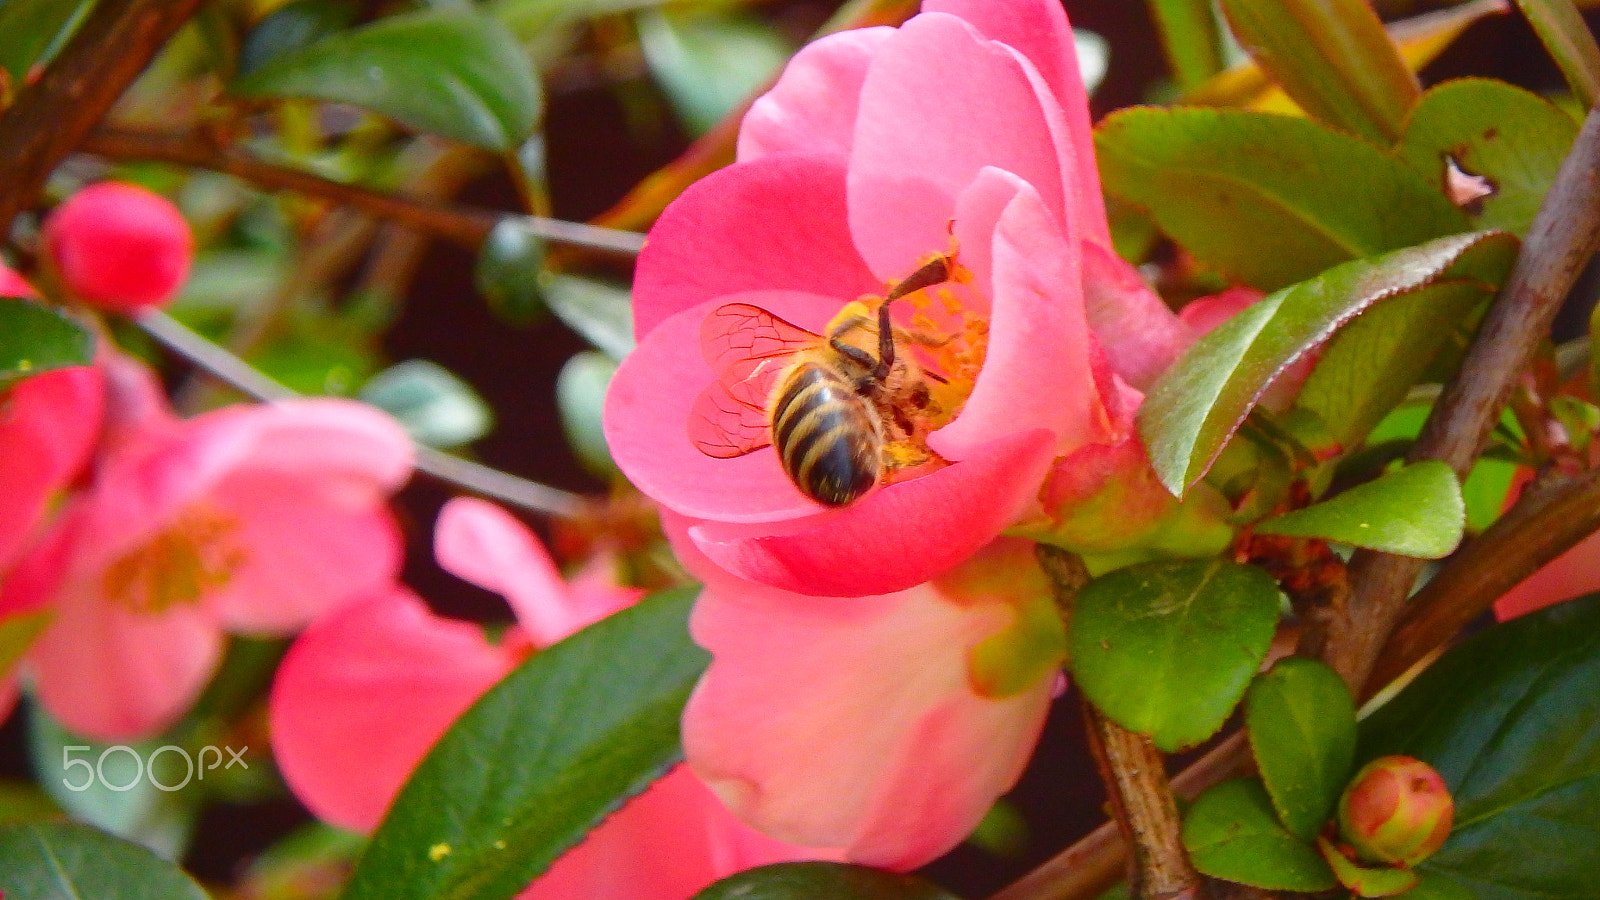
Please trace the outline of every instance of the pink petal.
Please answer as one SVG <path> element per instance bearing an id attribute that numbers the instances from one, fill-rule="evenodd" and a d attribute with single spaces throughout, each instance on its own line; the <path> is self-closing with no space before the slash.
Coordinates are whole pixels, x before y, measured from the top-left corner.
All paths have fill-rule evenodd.
<path id="1" fill-rule="evenodd" d="M 277 671 L 270 702 L 273 753 L 281 772 L 298 798 L 318 817 L 338 826 L 365 832 L 374 829 L 403 783 L 434 742 L 469 705 L 517 664 L 513 653 L 490 644 L 477 626 L 433 616 L 419 599 L 401 588 L 391 587 L 374 592 L 316 622 L 297 639 Z"/>
<path id="2" fill-rule="evenodd" d="M 527 900 L 686 900 L 718 879 L 750 867 L 795 859 L 830 858 L 829 853 L 791 846 L 764 836 L 739 823 L 687 767 L 680 765 L 603 822 L 517 898 Z"/>
<path id="3" fill-rule="evenodd" d="M 1195 340 L 1196 332 L 1170 310 L 1142 279 L 1137 270 L 1106 246 L 1087 241 L 1082 246 L 1082 282 L 1088 320 L 1116 374 L 1138 389 L 1147 388 Z"/>
<path id="4" fill-rule="evenodd" d="M 604 432 L 613 457 L 635 487 L 663 505 L 690 516 L 737 522 L 775 521 L 816 514 L 821 508 L 792 486 L 770 447 L 731 460 L 708 457 L 689 442 L 688 422 L 696 398 L 715 378 L 700 349 L 700 327 L 707 314 L 726 302 L 748 302 L 809 330 L 821 330 L 842 304 L 835 297 L 774 291 L 722 296 L 678 314 L 652 329 L 622 364 L 608 388 L 604 410 Z"/>
<path id="5" fill-rule="evenodd" d="M 1012 434 L 972 448 L 970 458 L 918 478 L 884 487 L 840 512 L 777 527 L 770 525 L 732 525 L 708 521 L 690 528 L 689 536 L 706 557 L 739 578 L 813 596 L 859 596 L 903 590 L 944 572 L 974 553 L 1014 521 L 1036 492 L 1053 456 L 1054 436 L 1043 429 Z"/>
<path id="6" fill-rule="evenodd" d="M 101 571 L 74 566 L 55 594 L 55 617 L 26 655 L 39 699 L 50 713 L 72 732 L 103 741 L 124 741 L 152 736 L 170 726 L 187 711 L 211 676 L 222 652 L 222 632 L 207 610 L 193 605 L 178 605 L 161 614 L 137 613 L 105 598 L 100 581 Z M 64 523 L 61 539 L 77 539 L 73 522 Z"/>
<path id="7" fill-rule="evenodd" d="M 784 605 L 748 605 L 712 589 L 702 593 L 691 622 L 695 638 L 715 657 L 685 710 L 684 739 L 689 762 L 740 817 L 766 833 L 794 843 L 844 847 L 851 860 L 904 870 L 936 857 L 962 839 L 1019 773 L 1041 726 L 1053 679 L 1000 701 L 978 697 L 969 684 L 968 654 L 974 646 L 1006 625 L 1012 613 L 1006 602 L 953 601 L 926 586 L 889 596 L 860 598 L 864 616 L 847 624 L 814 609 L 806 596 Z"/>
<path id="8" fill-rule="evenodd" d="M 670 205 L 653 228 L 638 263 L 634 289 L 635 333 L 642 338 L 672 315 L 726 295 L 755 290 L 778 290 L 814 294 L 830 298 L 831 310 L 819 325 L 846 303 L 864 293 L 879 293 L 884 286 L 865 266 L 855 248 L 847 226 L 843 160 L 834 156 L 786 154 L 734 165 L 699 180 Z"/>
<path id="9" fill-rule="evenodd" d="M 526 526 L 502 508 L 482 500 L 462 497 L 451 500 L 442 508 L 436 523 L 434 549 L 440 565 L 452 574 L 506 597 L 523 629 L 536 647 L 546 647 L 632 603 L 638 592 L 621 590 L 612 580 L 609 591 L 591 588 L 582 603 L 566 583 L 541 543 Z"/>
<path id="10" fill-rule="evenodd" d="M 1088 239 L 1109 247 L 1110 237 L 1094 160 L 1091 119 L 1070 25 L 1061 3 L 1054 0 L 1010 0 L 1000 3 L 983 0 L 926 0 L 923 11 L 946 13 L 961 17 L 986 38 L 1010 46 L 1033 65 L 1064 112 L 1074 159 L 1079 163 L 1071 170 L 1076 182 L 1080 226 Z"/>
<path id="11" fill-rule="evenodd" d="M 266 405 L 239 405 L 203 415 L 194 421 L 214 419 L 214 428 L 241 428 L 250 438 L 249 466 L 300 474 L 331 484 L 337 481 L 360 502 L 396 491 L 411 474 L 414 444 L 391 416 L 367 404 L 332 398 L 284 401 Z"/>
<path id="12" fill-rule="evenodd" d="M 774 86 L 751 106 L 740 126 L 737 157 L 742 163 L 773 153 L 795 153 L 848 155 L 856 122 L 857 102 L 866 73 L 874 54 L 894 29 L 882 26 L 854 29 L 826 36 L 802 48 L 789 62 Z"/>
<path id="13" fill-rule="evenodd" d="M 1600 532 L 1596 532 L 1578 543 L 1515 586 L 1495 603 L 1494 609 L 1497 620 L 1504 621 L 1586 594 L 1600 590 Z"/>
<path id="14" fill-rule="evenodd" d="M 75 367 L 41 374 L 20 382 L 0 399 L 0 485 L 0 574 L 5 572 L 39 522 L 53 494 L 65 487 L 84 465 L 98 433 L 102 407 L 102 382 L 98 370 L 88 367 Z"/>
<path id="15" fill-rule="evenodd" d="M 1048 208 L 1064 218 L 1066 209 L 1063 173 L 1073 171 L 1060 157 L 1054 133 L 1066 134 L 1066 124 L 1054 99 L 1037 93 L 1026 67 L 1005 46 L 985 40 L 962 20 L 945 14 L 925 13 L 904 24 L 881 48 L 864 83 L 848 175 L 850 228 L 856 245 L 872 270 L 884 278 L 904 277 L 929 253 L 943 251 L 948 244 L 947 227 L 959 196 L 986 165 L 1004 169 L 1032 184 Z"/>
<path id="16" fill-rule="evenodd" d="M 39 296 L 34 287 L 12 269 L 0 261 L 0 296 L 35 298 Z"/>
<path id="17" fill-rule="evenodd" d="M 970 209 L 972 193 L 992 194 L 995 182 L 1008 184 L 1013 193 L 987 236 L 981 235 L 982 223 L 963 220 L 957 233 L 964 247 L 988 237 L 992 242 L 989 257 L 991 273 L 976 272 L 978 281 L 991 285 L 988 349 L 984 365 L 964 409 L 957 419 L 931 436 L 928 445 L 947 459 L 971 459 L 972 449 L 1002 435 L 1026 429 L 1045 428 L 1056 434 L 1056 455 L 1107 437 L 1112 430 L 1100 397 L 1093 338 L 1084 319 L 1077 242 L 1062 235 L 1031 185 L 997 169 L 985 169 L 963 200 Z M 979 233 L 965 239 L 967 227 Z"/>
<path id="18" fill-rule="evenodd" d="M 206 600 L 232 631 L 260 634 L 287 634 L 360 592 L 373 589 L 398 576 L 404 545 L 397 525 L 385 506 L 371 501 L 355 506 L 341 486 L 321 483 L 312 472 L 299 477 L 283 472 L 246 470 L 221 482 L 207 502 L 231 529 L 224 539 L 239 558 L 227 584 L 209 593 Z"/>

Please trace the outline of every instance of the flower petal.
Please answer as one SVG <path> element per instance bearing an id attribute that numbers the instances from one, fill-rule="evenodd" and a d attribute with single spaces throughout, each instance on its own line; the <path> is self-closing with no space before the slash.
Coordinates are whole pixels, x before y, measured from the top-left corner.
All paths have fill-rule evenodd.
<path id="1" fill-rule="evenodd" d="M 961 840 L 1017 777 L 1042 724 L 1052 679 L 1000 701 L 977 696 L 969 685 L 969 651 L 1008 624 L 1012 611 L 1005 602 L 953 602 L 927 585 L 891 596 L 858 598 L 863 614 L 847 624 L 810 606 L 811 598 L 796 596 L 787 605 L 746 604 L 712 589 L 702 593 L 691 623 L 696 640 L 713 652 L 713 662 L 685 709 L 684 738 L 688 761 L 742 819 L 778 838 L 801 844 L 843 846 L 851 860 L 898 869 L 910 868 L 934 858 Z"/>
<path id="2" fill-rule="evenodd" d="M 884 286 L 864 265 L 852 242 L 846 217 L 844 160 L 836 156 L 785 154 L 727 167 L 696 182 L 668 207 L 654 227 L 638 262 L 635 285 L 635 333 L 643 338 L 670 316 L 727 295 L 756 290 L 779 290 L 807 293 L 830 297 L 831 313 L 862 294 L 880 292 Z"/>
<path id="3" fill-rule="evenodd" d="M 1049 209 L 1065 219 L 1067 187 L 1062 178 L 1077 165 L 1063 166 L 1054 132 L 1066 133 L 1065 121 L 1053 98 L 1039 94 L 1019 58 L 1003 45 L 987 41 L 962 20 L 946 14 L 924 13 L 907 22 L 882 46 L 864 82 L 848 176 L 850 229 L 858 249 L 873 271 L 886 280 L 906 276 L 930 253 L 942 251 L 948 243 L 947 228 L 959 196 L 986 165 L 1007 170 L 1033 185 Z"/>
<path id="4" fill-rule="evenodd" d="M 1195 340 L 1196 332 L 1170 310 L 1156 293 L 1149 288 L 1137 271 L 1107 246 L 1085 241 L 1082 246 L 1082 271 L 1083 293 L 1088 320 L 1116 374 L 1135 388 L 1147 388 Z"/>
<path id="5" fill-rule="evenodd" d="M 884 26 L 848 30 L 824 37 L 798 50 L 771 89 L 755 101 L 741 123 L 736 156 L 741 163 L 777 152 L 848 155 L 856 122 L 857 102 L 866 73 L 874 54 L 894 29 Z"/>
<path id="6" fill-rule="evenodd" d="M 776 527 L 769 524 L 741 525 L 705 521 L 688 529 L 692 541 L 712 562 L 742 579 L 813 596 L 861 596 L 907 589 L 949 569 L 992 540 L 1032 500 L 1053 455 L 1054 435 L 1042 429 L 1012 434 L 972 448 L 970 458 L 921 477 L 882 488 L 842 511 Z"/>
<path id="7" fill-rule="evenodd" d="M 299 799 L 320 818 L 335 825 L 365 832 L 374 829 L 402 784 L 435 741 L 472 702 L 516 665 L 514 653 L 490 644 L 476 625 L 433 616 L 419 599 L 399 587 L 374 592 L 316 622 L 297 639 L 277 671 L 270 701 L 273 753 L 282 774 Z"/>
<path id="8" fill-rule="evenodd" d="M 36 375 L 19 383 L 0 400 L 0 496 L 0 568 L 2 574 L 14 561 L 40 520 L 52 495 L 73 478 L 85 463 L 99 430 L 102 408 L 102 380 L 99 371 L 90 367 L 73 367 Z"/>

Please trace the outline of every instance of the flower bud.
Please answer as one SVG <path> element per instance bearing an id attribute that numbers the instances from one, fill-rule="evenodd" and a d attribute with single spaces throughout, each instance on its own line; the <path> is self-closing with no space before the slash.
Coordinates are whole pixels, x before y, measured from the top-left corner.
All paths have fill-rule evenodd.
<path id="1" fill-rule="evenodd" d="M 194 245 L 189 227 L 177 209 L 164 198 L 138 186 L 105 181 L 82 189 L 51 212 L 41 234 L 46 257 L 63 287 L 76 300 L 114 313 L 132 313 L 166 303 L 175 296 L 187 276 Z"/>
<path id="2" fill-rule="evenodd" d="M 1406 756 L 1385 756 L 1372 761 L 1359 771 L 1340 799 L 1338 814 L 1341 835 L 1366 861 L 1414 865 L 1434 853 L 1446 840 L 1453 821 L 1453 800 L 1440 774 L 1425 762 Z"/>

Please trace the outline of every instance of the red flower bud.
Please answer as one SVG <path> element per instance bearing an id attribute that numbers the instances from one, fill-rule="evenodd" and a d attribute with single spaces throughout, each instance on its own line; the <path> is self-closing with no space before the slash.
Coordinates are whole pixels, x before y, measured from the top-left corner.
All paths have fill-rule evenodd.
<path id="1" fill-rule="evenodd" d="M 56 208 L 47 218 L 42 237 L 45 254 L 64 288 L 78 301 L 112 312 L 131 313 L 166 303 L 175 296 L 186 278 L 193 253 L 193 240 L 189 227 L 177 209 L 164 198 L 138 186 L 105 181 L 83 189 Z"/>
<path id="2" fill-rule="evenodd" d="M 1359 771 L 1340 799 L 1338 814 L 1341 835 L 1366 861 L 1414 865 L 1434 853 L 1446 840 L 1453 821 L 1453 800 L 1441 776 L 1428 764 L 1407 756 L 1385 756 L 1372 761 Z"/>

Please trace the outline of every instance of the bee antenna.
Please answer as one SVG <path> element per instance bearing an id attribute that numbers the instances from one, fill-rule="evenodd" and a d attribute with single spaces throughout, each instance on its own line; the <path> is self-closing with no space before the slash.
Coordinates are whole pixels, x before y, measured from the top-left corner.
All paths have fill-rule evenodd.
<path id="1" fill-rule="evenodd" d="M 925 288 L 951 280 L 951 261 L 949 255 L 941 255 L 931 259 L 890 289 L 885 296 L 885 304 Z"/>

